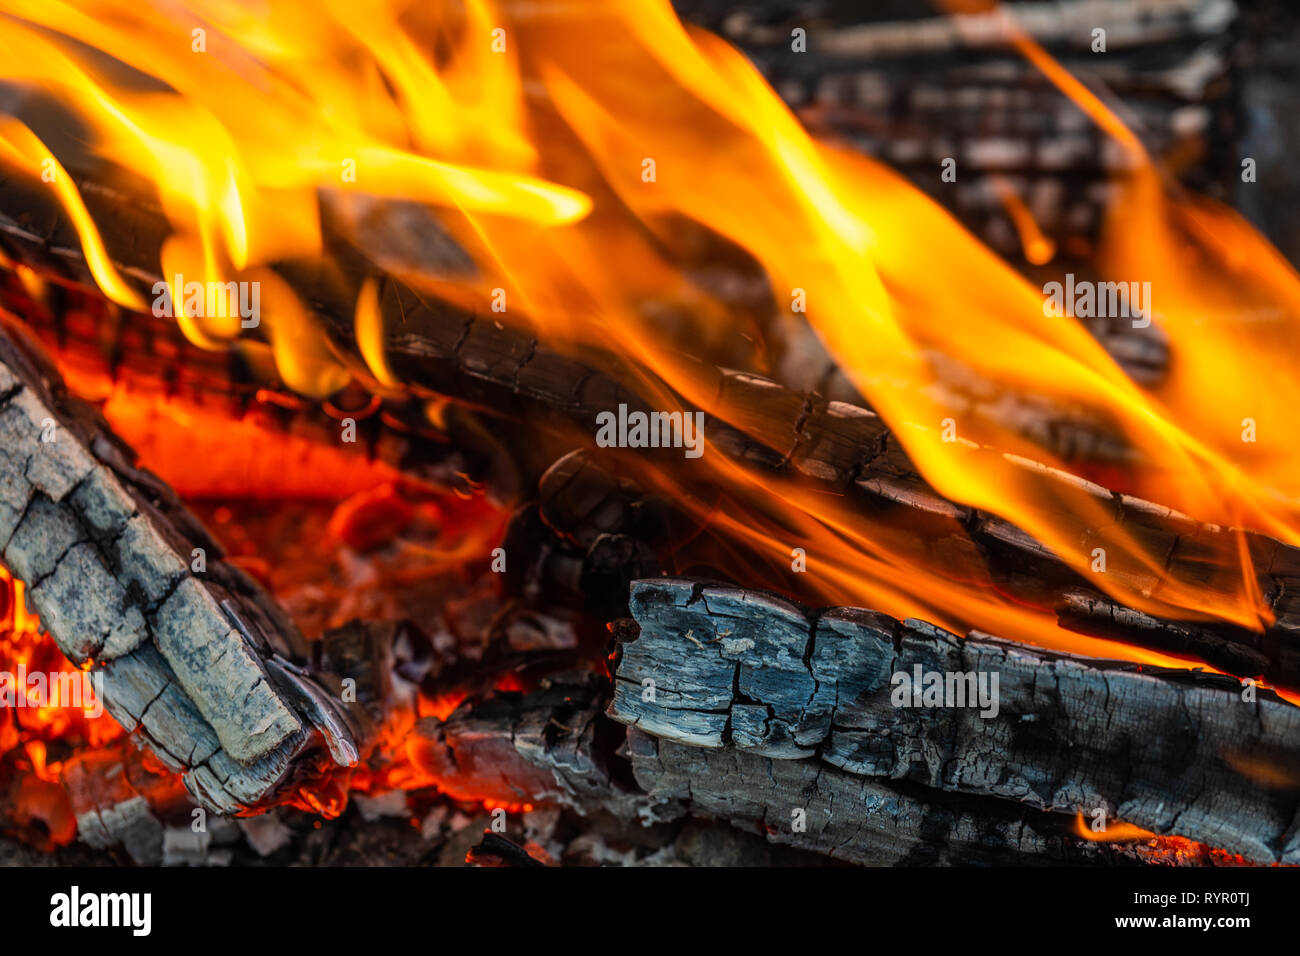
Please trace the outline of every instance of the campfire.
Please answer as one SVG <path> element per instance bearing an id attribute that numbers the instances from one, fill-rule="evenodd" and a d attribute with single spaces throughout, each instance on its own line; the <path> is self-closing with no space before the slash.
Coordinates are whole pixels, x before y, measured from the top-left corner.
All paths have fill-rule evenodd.
<path id="1" fill-rule="evenodd" d="M 1233 5 L 1222 0 L 1137 0 L 1129 4 L 948 3 L 923 16 L 802 14 L 786 3 L 548 0 L 228 4 L 5 0 L 0 43 L 0 830 L 26 853 L 143 863 L 322 862 L 320 832 L 363 862 L 464 862 L 484 865 L 798 863 L 1292 864 L 1300 861 L 1300 461 L 1291 420 L 1299 401 L 1300 275 L 1230 201 L 1257 176 L 1234 138 Z"/>

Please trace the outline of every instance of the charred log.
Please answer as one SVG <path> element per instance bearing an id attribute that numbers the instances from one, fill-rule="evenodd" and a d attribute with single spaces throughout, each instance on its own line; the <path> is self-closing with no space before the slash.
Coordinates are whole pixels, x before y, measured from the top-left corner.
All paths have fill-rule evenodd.
<path id="1" fill-rule="evenodd" d="M 544 601 L 550 607 L 565 605 L 584 610 L 602 621 L 625 615 L 631 580 L 660 573 L 657 550 L 670 540 L 677 522 L 671 505 L 662 498 L 646 494 L 630 480 L 620 479 L 581 449 L 561 457 L 540 477 L 537 501 L 525 504 L 512 517 L 504 542 L 506 553 L 516 556 L 515 564 L 507 566 L 506 587 L 532 606 Z"/>
<path id="2" fill-rule="evenodd" d="M 546 864 L 532 856 L 526 849 L 509 839 L 487 830 L 480 842 L 472 847 L 468 855 L 468 862 L 478 866 L 531 868 L 544 867 Z"/>
<path id="3" fill-rule="evenodd" d="M 122 387 L 144 409 L 158 404 L 179 405 L 183 415 L 205 414 L 222 423 L 238 422 L 285 439 L 274 443 L 260 443 L 232 485 L 241 493 L 267 496 L 319 494 L 320 484 L 285 484 L 310 469 L 298 456 L 322 446 L 333 452 L 359 456 L 409 481 L 460 489 L 468 478 L 502 500 L 513 500 L 521 486 L 515 457 L 476 422 L 471 410 L 450 404 L 441 411 L 439 427 L 430 422 L 424 400 L 416 396 L 374 396 L 355 385 L 325 401 L 312 401 L 272 381 L 256 363 L 238 351 L 220 352 L 199 348 L 187 340 L 173 318 L 145 313 L 128 313 L 96 294 L 66 282 L 42 281 L 34 294 L 13 277 L 0 284 L 0 306 L 20 319 L 57 358 L 61 366 L 97 383 L 112 382 Z M 341 441 L 345 421 L 355 427 L 355 441 Z M 212 493 L 212 482 L 220 478 L 210 473 L 202 476 L 204 493 Z M 153 429 L 141 438 L 154 442 Z"/>
<path id="4" fill-rule="evenodd" d="M 134 465 L 130 450 L 116 442 L 96 414 L 64 393 L 58 378 L 19 330 L 0 328 L 0 529 L 5 564 L 23 581 L 46 629 L 74 665 L 103 672 L 104 707 L 171 770 L 182 773 L 195 799 L 210 809 L 226 812 L 257 805 L 307 772 L 356 762 L 358 751 L 356 723 L 345 707 L 302 668 L 308 648 L 294 626 L 254 581 L 237 568 L 222 561 L 220 549 L 162 482 Z"/>
<path id="5" fill-rule="evenodd" d="M 1122 605 L 1101 593 L 1041 544 L 1002 518 L 950 503 L 928 486 L 886 423 L 868 410 L 785 388 L 759 376 L 700 367 L 700 375 L 712 375 L 715 414 L 705 417 L 711 446 L 744 464 L 819 483 L 845 497 L 863 514 L 906 527 L 908 543 L 922 563 L 968 581 L 987 576 L 1018 599 L 1055 612 L 1067 610 L 1065 590 L 1087 594 L 1095 613 L 1065 618 L 1085 631 L 1104 617 L 1107 634 L 1125 617 Z M 389 360 L 400 375 L 430 388 L 537 417 L 557 428 L 577 426 L 592 435 L 597 414 L 626 403 L 631 411 L 652 409 L 610 374 L 548 349 L 524 333 L 493 323 L 462 318 L 431 306 L 405 286 L 388 282 L 382 300 L 386 313 L 403 316 L 388 336 Z M 1123 626 L 1125 639 L 1176 653 L 1203 655 L 1209 664 L 1242 676 L 1260 676 L 1290 686 L 1300 686 L 1300 658 L 1291 649 L 1300 603 L 1293 581 L 1300 578 L 1300 552 L 1256 533 L 1244 535 L 1264 595 L 1277 621 L 1270 633 L 1184 622 L 1173 628 Z M 1025 460 L 1015 463 L 1061 485 L 1063 497 L 1084 494 L 1112 515 L 1116 526 L 1163 562 L 1170 577 L 1201 583 L 1206 591 L 1239 586 L 1237 530 L 1204 524 L 1166 508 Z M 1107 573 L 1140 590 L 1159 592 L 1160 579 L 1146 566 L 1112 560 Z M 975 456 L 999 455 L 994 449 L 972 448 L 953 452 Z"/>
<path id="6" fill-rule="evenodd" d="M 624 730 L 602 715 L 608 687 L 593 675 L 556 675 L 536 691 L 467 701 L 444 721 L 431 717 L 418 724 L 407 746 L 418 766 L 446 780 L 449 794 L 505 805 L 556 804 L 585 816 L 611 813 L 632 826 L 657 826 L 693 817 L 719 819 L 783 845 L 857 864 L 967 864 L 1166 863 L 1175 857 L 1162 843 L 1108 844 L 1082 839 L 1070 818 L 1021 805 L 967 794 L 944 793 L 909 783 L 856 775 L 813 759 L 782 760 L 733 749 L 708 749 L 661 740 L 635 728 Z M 1188 844 L 1180 848 L 1184 859 L 1211 860 L 1211 851 Z"/>
<path id="7" fill-rule="evenodd" d="M 1300 821 L 1300 709 L 1265 691 L 1220 676 L 1077 658 L 973 634 L 964 639 L 919 621 L 899 622 L 877 613 L 839 608 L 812 613 L 771 595 L 683 580 L 637 581 L 631 607 L 640 632 L 620 631 L 611 716 L 667 742 L 769 757 L 774 762 L 810 760 L 859 777 L 907 781 L 950 792 L 1011 801 L 1045 811 L 1117 818 L 1157 833 L 1180 835 L 1266 862 L 1300 862 L 1297 825 Z"/>

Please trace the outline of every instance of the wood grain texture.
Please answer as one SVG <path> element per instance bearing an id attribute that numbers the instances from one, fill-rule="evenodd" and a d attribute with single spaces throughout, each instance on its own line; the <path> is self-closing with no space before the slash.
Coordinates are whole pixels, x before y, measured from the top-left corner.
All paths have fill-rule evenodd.
<path id="1" fill-rule="evenodd" d="M 1178 834 L 1261 861 L 1300 862 L 1300 709 L 1257 687 L 1247 695 L 1238 681 L 1219 676 L 1072 657 L 975 634 L 964 639 L 919 621 L 900 622 L 872 612 L 838 607 L 813 613 L 769 594 L 678 579 L 635 582 L 631 609 L 639 628 L 619 631 L 611 717 L 667 742 L 772 758 L 774 766 L 805 759 L 855 776 L 914 782 L 933 789 L 1010 801 L 1043 811 L 1091 815 L 1096 810 L 1159 834 Z M 995 707 L 981 709 L 970 682 L 959 684 L 967 696 L 927 701 L 896 693 L 898 673 L 912 678 L 919 666 L 922 674 L 975 675 L 989 689 L 996 677 Z"/>
<path id="2" fill-rule="evenodd" d="M 407 747 L 420 769 L 446 780 L 451 795 L 503 804 L 556 804 L 586 816 L 613 815 L 629 826 L 660 827 L 692 818 L 721 820 L 773 842 L 850 863 L 869 865 L 1001 864 L 1035 865 L 1168 863 L 1172 859 L 1163 848 L 1142 843 L 1106 844 L 1079 838 L 1070 817 L 1011 802 L 964 793 L 948 793 L 913 783 L 851 773 L 815 759 L 778 759 L 732 748 L 703 748 L 659 738 L 634 727 L 624 730 L 601 712 L 608 699 L 608 684 L 591 673 L 556 674 L 529 693 L 499 692 L 485 699 L 469 699 L 444 720 L 427 718 L 416 725 Z M 1185 860 L 1208 861 L 1210 853 L 1204 847 L 1184 846 Z"/>
<path id="3" fill-rule="evenodd" d="M 306 659 L 307 645 L 287 617 L 249 576 L 221 560 L 221 550 L 159 479 L 135 467 L 128 449 L 116 443 L 95 412 L 66 395 L 56 375 L 20 329 L 0 326 L 0 552 L 11 571 L 28 585 L 27 593 L 46 630 L 75 665 L 104 671 L 104 707 L 171 769 L 184 773 L 188 787 L 205 807 L 227 812 L 260 803 L 293 778 L 291 771 L 326 762 L 347 763 L 357 759 L 351 719 L 342 704 L 293 665 Z M 191 564 L 198 548 L 204 564 Z"/>

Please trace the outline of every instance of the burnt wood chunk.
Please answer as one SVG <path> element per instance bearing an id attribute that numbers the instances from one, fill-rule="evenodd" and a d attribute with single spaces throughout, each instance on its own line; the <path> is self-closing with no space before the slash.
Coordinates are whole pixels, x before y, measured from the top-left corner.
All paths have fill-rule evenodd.
<path id="1" fill-rule="evenodd" d="M 261 803 L 293 779 L 295 766 L 314 766 L 322 748 L 343 764 L 358 753 L 349 718 L 329 694 L 291 663 L 306 660 L 307 645 L 287 617 L 249 576 L 222 561 L 221 551 L 161 480 L 135 467 L 130 450 L 117 443 L 95 411 L 66 395 L 59 379 L 21 329 L 0 326 L 0 552 L 7 567 L 28 585 L 28 595 L 47 631 L 75 666 L 103 669 L 105 708 L 171 769 L 184 773 L 187 786 L 204 807 L 228 813 Z"/>
<path id="2" fill-rule="evenodd" d="M 677 579 L 635 581 L 630 605 L 640 633 L 621 630 L 610 716 L 667 742 L 758 755 L 775 761 L 812 760 L 856 776 L 914 782 L 938 790 L 1006 800 L 1044 811 L 1091 816 L 1097 811 L 1159 834 L 1177 834 L 1265 862 L 1299 863 L 1300 709 L 1271 693 L 1222 676 L 1079 658 L 974 634 L 964 639 L 920 621 L 899 621 L 869 611 L 838 608 L 813 613 L 770 594 Z"/>
<path id="3" fill-rule="evenodd" d="M 407 743 L 414 762 L 452 796 L 510 804 L 555 804 L 587 816 L 610 814 L 629 825 L 662 826 L 693 818 L 717 819 L 775 842 L 845 862 L 869 865 L 1154 863 L 1170 861 L 1159 841 L 1119 844 L 1093 842 L 1077 836 L 1074 819 L 1013 802 L 935 790 L 917 784 L 851 773 L 812 758 L 783 760 L 731 748 L 701 748 L 661 739 L 635 728 L 624 729 L 600 714 L 609 688 L 592 674 L 557 674 L 530 693 L 499 692 L 486 699 L 469 699 L 444 721 L 429 717 L 417 723 Z M 1209 849 L 1183 844 L 1184 858 L 1210 858 Z"/>
<path id="4" fill-rule="evenodd" d="M 437 780 L 439 788 L 460 799 L 487 800 L 503 804 L 554 803 L 583 814 L 604 811 L 629 820 L 650 814 L 631 779 L 622 779 L 613 750 L 597 743 L 612 732 L 621 737 L 620 729 L 603 715 L 604 689 L 591 673 L 565 673 L 550 675 L 536 691 L 527 694 L 499 692 L 484 700 L 468 699 L 444 721 L 432 716 L 419 721 L 408 739 L 407 750 L 414 763 Z"/>
<path id="5" fill-rule="evenodd" d="M 674 806 L 727 821 L 741 829 L 763 833 L 770 841 L 800 848 L 859 865 L 1059 865 L 1064 863 L 1145 862 L 1155 857 L 1142 847 L 1112 847 L 1080 839 L 1060 817 L 991 801 L 971 799 L 854 775 L 812 760 L 782 760 L 735 750 L 711 750 L 674 743 L 630 728 L 627 749 L 636 781 L 646 790 L 648 802 L 657 807 Z"/>

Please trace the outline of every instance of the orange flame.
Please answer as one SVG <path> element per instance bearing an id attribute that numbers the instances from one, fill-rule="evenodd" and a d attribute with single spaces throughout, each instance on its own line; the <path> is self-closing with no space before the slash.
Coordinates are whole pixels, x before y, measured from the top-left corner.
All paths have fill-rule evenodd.
<path id="1" fill-rule="evenodd" d="M 1076 817 L 1075 826 L 1075 834 L 1080 837 L 1091 842 L 1128 842 L 1151 839 L 1157 839 L 1157 835 L 1131 824 L 1120 822 L 1110 823 L 1103 830 L 1095 831 L 1087 824 L 1083 813 L 1079 812 Z"/>
<path id="2" fill-rule="evenodd" d="M 23 585 L 0 566 L 0 661 L 9 675 L 43 673 L 47 679 L 51 697 L 43 701 L 28 688 L 17 688 L 27 698 L 16 707 L 0 706 L 0 761 L 18 770 L 17 781 L 0 813 L 0 827 L 15 827 L 25 838 L 48 847 L 70 843 L 76 834 L 76 820 L 67 793 L 60 783 L 63 760 L 50 760 L 49 743 L 56 741 L 65 746 L 101 747 L 123 736 L 120 728 L 106 712 L 94 717 L 79 706 L 69 706 L 57 697 L 63 685 L 57 681 L 58 674 L 80 679 L 82 674 L 65 659 L 54 644 L 39 633 L 39 621 L 25 609 Z"/>
<path id="3" fill-rule="evenodd" d="M 67 684 L 54 679 L 60 674 L 80 680 L 83 674 L 69 662 L 52 642 L 41 636 L 39 619 L 25 608 L 24 585 L 0 565 L 0 661 L 11 675 L 20 668 L 29 675 L 38 673 L 46 677 L 48 698 L 42 700 L 30 687 L 18 689 L 27 697 L 24 706 L 0 707 L 0 758 L 12 750 L 20 749 L 37 775 L 48 780 L 56 779 L 60 768 L 58 762 L 47 762 L 46 742 L 62 738 L 79 739 L 97 748 L 121 736 L 120 727 L 106 713 L 91 717 L 82 706 L 70 706 L 58 696 Z"/>
<path id="4" fill-rule="evenodd" d="M 369 284 L 354 307 L 361 362 L 337 356 L 275 264 L 325 261 L 320 209 L 327 204 L 354 224 L 373 199 L 420 202 L 475 261 L 473 274 L 403 276 L 460 307 L 508 303 L 501 320 L 527 326 L 554 347 L 602 344 L 641 368 L 641 391 L 667 409 L 686 401 L 727 418 L 707 376 L 665 339 L 655 304 L 670 303 L 691 312 L 700 354 L 738 329 L 726 304 L 682 275 L 679 222 L 695 222 L 744 250 L 765 269 L 784 323 L 809 325 L 942 496 L 1008 519 L 1123 603 L 1163 616 L 1215 618 L 1258 630 L 1270 621 L 1243 541 L 1210 582 L 1167 574 L 1165 556 L 1112 521 L 1110 502 L 1027 462 L 1065 468 L 1053 453 L 993 416 L 973 411 L 937 387 L 954 363 L 1008 395 L 1037 395 L 1106 423 L 1149 463 L 1130 478 L 1141 493 L 1197 518 L 1300 542 L 1296 456 L 1285 425 L 1300 388 L 1287 368 L 1300 318 L 1300 278 L 1232 212 L 1172 192 L 1134 134 L 1089 90 L 995 10 L 1010 41 L 1119 144 L 1132 165 L 1099 265 L 1114 282 L 1151 282 L 1150 312 L 1171 338 L 1173 371 L 1160 386 L 1137 386 L 1078 321 L 966 232 L 948 214 L 882 165 L 809 135 L 743 55 L 709 33 L 682 25 L 666 0 L 590 0 L 558 5 L 331 0 L 317 6 L 273 1 L 263 17 L 221 0 L 158 4 L 8 0 L 0 27 L 0 78 L 50 94 L 88 124 L 94 153 L 153 184 L 173 229 L 160 254 L 162 276 L 266 283 L 268 341 L 284 379 L 307 394 L 324 395 L 355 374 L 382 388 L 401 387 L 384 357 L 382 319 Z M 777 561 L 803 546 L 819 569 L 805 583 L 821 596 L 1051 645 L 1149 660 L 1159 656 L 1062 634 L 1049 615 L 1013 604 L 976 578 L 956 581 L 839 501 L 794 483 L 769 480 L 709 452 L 694 476 L 724 488 L 732 508 L 714 520 Z M 61 174 L 55 191 L 76 225 L 97 280 L 115 300 L 124 295 L 96 229 Z M 231 317 L 177 316 L 189 337 L 203 345 L 250 341 Z M 46 147 L 15 120 L 5 126 L 8 162 L 32 172 Z M 1094 549 L 1104 549 L 1110 573 L 1090 573 Z M 1241 441 L 1248 419 L 1258 440 Z"/>

